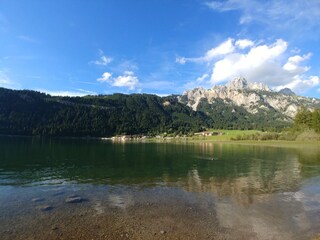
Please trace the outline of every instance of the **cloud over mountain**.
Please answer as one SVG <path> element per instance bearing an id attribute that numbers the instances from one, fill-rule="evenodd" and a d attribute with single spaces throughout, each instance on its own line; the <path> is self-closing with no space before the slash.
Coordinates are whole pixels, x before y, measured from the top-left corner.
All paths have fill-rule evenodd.
<path id="1" fill-rule="evenodd" d="M 130 89 L 128 90 L 134 90 L 137 86 L 139 84 L 139 80 L 137 76 L 131 71 L 125 71 L 123 74 L 116 77 L 112 77 L 112 74 L 108 72 L 104 72 L 102 75 L 102 77 L 97 79 L 97 81 L 102 83 L 106 82 L 110 84 L 111 86 L 120 87 L 126 87 Z"/>
<path id="2" fill-rule="evenodd" d="M 292 55 L 288 50 L 288 44 L 284 39 L 279 39 L 269 44 L 255 42 L 249 39 L 236 39 L 229 38 L 216 47 L 209 50 L 201 57 L 189 58 L 183 57 L 184 62 L 177 60 L 178 63 L 184 64 L 188 62 L 200 63 L 204 62 L 208 64 L 209 71 L 211 72 L 210 81 L 212 85 L 225 82 L 237 76 L 242 76 L 253 82 L 262 82 L 276 89 L 285 87 L 289 87 L 298 92 L 301 92 L 319 85 L 320 83 L 318 76 L 313 76 L 308 74 L 310 67 L 302 64 L 311 57 L 311 53 L 303 55 Z"/>

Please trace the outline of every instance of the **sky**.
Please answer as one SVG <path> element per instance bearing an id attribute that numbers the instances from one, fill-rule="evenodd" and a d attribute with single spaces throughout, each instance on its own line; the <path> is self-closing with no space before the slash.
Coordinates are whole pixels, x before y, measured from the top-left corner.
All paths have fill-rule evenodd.
<path id="1" fill-rule="evenodd" d="M 55 95 L 81 96 L 85 95 L 121 93 L 150 93 L 159 95 L 180 94 L 186 90 L 198 87 L 211 88 L 216 85 L 222 85 L 236 77 L 244 77 L 250 82 L 263 82 L 276 91 L 287 86 L 300 95 L 320 98 L 320 0 L 314 0 L 143 0 L 50 0 L 0 0 L 0 87 L 35 90 Z"/>

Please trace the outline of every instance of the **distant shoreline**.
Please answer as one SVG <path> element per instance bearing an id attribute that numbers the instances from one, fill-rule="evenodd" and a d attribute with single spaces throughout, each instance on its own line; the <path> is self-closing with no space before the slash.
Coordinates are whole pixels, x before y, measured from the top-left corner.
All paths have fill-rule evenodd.
<path id="1" fill-rule="evenodd" d="M 211 143 L 215 144 L 219 143 L 226 144 L 252 145 L 266 146 L 279 147 L 290 147 L 313 146 L 320 146 L 320 141 L 313 140 L 307 141 L 302 141 L 272 140 L 258 140 L 260 141 L 252 140 L 233 140 L 207 139 L 196 139 L 192 137 L 170 138 L 171 139 L 162 138 L 164 139 L 150 138 L 121 141 L 113 141 L 111 137 L 72 137 L 64 136 L 66 137 L 50 136 L 38 136 L 22 135 L 18 135 L 0 134 L 1 138 L 25 138 L 48 139 L 59 139 L 82 140 L 109 141 L 115 143 L 164 143 Z"/>

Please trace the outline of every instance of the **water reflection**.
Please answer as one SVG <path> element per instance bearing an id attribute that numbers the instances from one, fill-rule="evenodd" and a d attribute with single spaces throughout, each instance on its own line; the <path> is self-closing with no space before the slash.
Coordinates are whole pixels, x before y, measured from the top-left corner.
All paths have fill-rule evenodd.
<path id="1" fill-rule="evenodd" d="M 291 151 L 275 148 L 231 146 L 220 144 L 215 152 L 214 162 L 206 163 L 200 169 L 198 164 L 195 168 L 188 171 L 185 189 L 192 191 L 211 192 L 219 197 L 228 196 L 232 196 L 240 203 L 244 205 L 252 204 L 254 195 L 290 191 L 294 191 L 298 189 L 303 178 L 301 174 L 302 164 L 299 160 L 298 155 Z M 204 155 L 202 159 L 207 160 L 207 153 L 213 154 L 215 145 L 206 143 L 203 148 L 202 143 L 200 145 Z M 236 150 L 238 154 L 234 153 Z"/>
<path id="2" fill-rule="evenodd" d="M 244 146 L 232 144 L 215 144 L 211 143 L 189 144 L 113 144 L 108 142 L 77 140 L 56 140 L 21 138 L 23 139 L 9 139 L 0 138 L 0 185 L 16 185 L 59 184 L 70 182 L 101 184 L 131 184 L 180 186 L 189 191 L 213 192 L 218 196 L 232 195 L 241 202 L 245 204 L 250 204 L 252 195 L 297 190 L 304 179 L 320 175 L 320 149 L 316 147 L 311 149 L 297 148 L 282 148 L 258 146 Z"/>
<path id="3" fill-rule="evenodd" d="M 255 234 L 258 239 L 297 239 L 318 232 L 320 217 L 320 148 L 316 146 L 287 148 L 282 147 L 250 146 L 231 144 L 202 143 L 192 144 L 162 144 L 146 143 L 116 144 L 101 141 L 36 139 L 28 138 L 0 138 L 0 209 L 3 215 L 3 222 L 18 211 L 17 206 L 24 206 L 25 216 L 30 213 L 36 203 L 30 199 L 42 197 L 45 203 L 53 205 L 55 210 L 67 208 L 63 203 L 68 195 L 73 194 L 80 195 L 89 200 L 82 205 L 89 205 L 95 215 L 100 216 L 110 212 L 110 208 L 129 214 L 131 209 L 138 206 L 142 208 L 153 205 L 172 206 L 180 212 L 185 213 L 185 208 L 181 211 L 178 207 L 192 205 L 197 211 L 201 209 L 204 218 L 208 212 L 213 213 L 221 227 Z"/>

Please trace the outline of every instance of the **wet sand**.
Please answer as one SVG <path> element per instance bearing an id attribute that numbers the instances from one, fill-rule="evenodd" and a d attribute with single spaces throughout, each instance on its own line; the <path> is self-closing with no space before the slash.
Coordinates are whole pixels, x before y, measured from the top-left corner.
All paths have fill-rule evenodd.
<path id="1" fill-rule="evenodd" d="M 183 196 L 173 197 L 166 193 L 165 196 L 155 196 L 148 201 L 147 199 L 130 199 L 130 195 L 121 197 L 115 194 L 111 196 L 111 203 L 109 195 L 108 201 L 102 201 L 101 196 L 95 197 L 90 195 L 91 199 L 83 198 L 83 201 L 74 203 L 67 203 L 63 200 L 68 196 L 67 192 L 60 195 L 57 193 L 58 201 L 54 201 L 48 202 L 47 198 L 34 198 L 27 202 L 8 203 L 9 208 L 4 215 L 0 217 L 1 240 L 24 239 L 127 239 L 256 239 L 255 234 L 242 231 L 237 231 L 220 227 L 216 217 L 212 203 L 208 202 L 204 205 L 199 206 L 194 200 L 185 200 Z M 51 206 L 47 210 L 46 206 Z"/>
<path id="2" fill-rule="evenodd" d="M 2 227 L 1 239 L 69 239 L 256 239 L 251 234 L 233 231 L 219 227 L 214 216 L 191 206 L 181 205 L 159 205 L 155 206 L 151 204 L 130 207 L 128 210 L 112 209 L 105 209 L 105 212 L 99 214 L 93 209 L 85 207 L 85 203 L 80 206 L 74 206 L 67 210 L 63 209 L 53 209 L 48 211 L 10 219 L 10 221 L 1 221 L 1 229 Z"/>
<path id="3" fill-rule="evenodd" d="M 211 194 L 205 193 L 193 193 L 176 188 L 164 187 L 139 188 L 122 186 L 118 187 L 107 187 L 103 186 L 93 187 L 87 186 L 83 188 L 67 187 L 39 187 L 14 189 L 15 194 L 11 195 L 9 189 L 7 196 L 2 196 L 2 204 L 0 208 L 0 240 L 19 239 L 23 240 L 30 239 L 140 239 L 262 239 L 309 239 L 316 238 L 316 234 L 303 233 L 295 235 L 286 228 L 279 226 L 278 232 L 271 232 L 276 230 L 271 223 L 269 230 L 268 221 L 264 222 L 265 228 L 270 231 L 259 235 L 250 225 L 248 215 L 240 215 L 232 206 L 227 204 L 224 199 L 218 199 Z M 229 216 L 228 222 L 221 225 L 221 213 Z M 217 212 L 219 206 L 228 206 L 223 211 Z M 231 225 L 233 220 L 238 222 L 236 227 Z M 76 199 L 76 201 L 67 201 L 71 199 Z"/>
<path id="4" fill-rule="evenodd" d="M 88 186 L 83 189 L 79 188 L 74 189 L 69 187 L 42 187 L 26 188 L 13 189 L 15 196 L 8 194 L 7 201 L 2 201 L 0 221 L 0 235 L 2 240 L 23 239 L 131 239 L 256 239 L 254 234 L 243 231 L 237 231 L 219 226 L 214 207 L 214 199 L 209 196 L 198 196 L 198 194 L 191 194 L 175 188 L 154 188 L 140 189 L 124 187 L 92 187 Z M 68 199 L 77 197 L 81 200 L 69 203 Z"/>

